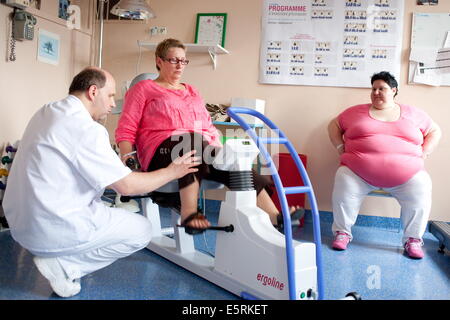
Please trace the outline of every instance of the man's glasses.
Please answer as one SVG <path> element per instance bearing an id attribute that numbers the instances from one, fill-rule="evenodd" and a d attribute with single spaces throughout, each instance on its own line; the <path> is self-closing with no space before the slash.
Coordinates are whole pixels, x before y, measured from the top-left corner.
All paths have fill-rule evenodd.
<path id="1" fill-rule="evenodd" d="M 160 58 L 163 60 L 168 62 L 172 64 L 176 64 L 181 63 L 183 65 L 187 65 L 189 62 L 190 61 L 185 59 L 171 58 L 168 59 L 164 58 Z"/>

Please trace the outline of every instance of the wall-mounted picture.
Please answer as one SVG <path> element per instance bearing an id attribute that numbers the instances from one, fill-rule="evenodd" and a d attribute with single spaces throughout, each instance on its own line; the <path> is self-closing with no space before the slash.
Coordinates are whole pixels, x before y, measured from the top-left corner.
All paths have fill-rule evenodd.
<path id="1" fill-rule="evenodd" d="M 437 5 L 439 0 L 417 0 L 417 4 L 420 5 Z"/>
<path id="2" fill-rule="evenodd" d="M 58 65 L 59 61 L 60 53 L 60 39 L 59 35 L 40 29 L 39 32 L 38 47 L 38 51 L 37 60 L 43 62 L 48 63 L 54 65 Z"/>
<path id="3" fill-rule="evenodd" d="M 227 13 L 197 13 L 197 19 L 195 39 L 195 43 L 211 45 L 218 44 L 225 48 L 225 39 L 226 29 Z"/>

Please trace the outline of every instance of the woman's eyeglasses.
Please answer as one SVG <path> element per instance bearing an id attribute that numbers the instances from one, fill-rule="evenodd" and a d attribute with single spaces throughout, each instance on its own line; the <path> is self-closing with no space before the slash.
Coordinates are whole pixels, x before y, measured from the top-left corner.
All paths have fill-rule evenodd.
<path id="1" fill-rule="evenodd" d="M 163 60 L 168 62 L 172 64 L 176 64 L 181 63 L 183 65 L 187 65 L 189 62 L 190 61 L 186 59 L 170 58 L 168 59 L 164 58 L 160 58 Z"/>

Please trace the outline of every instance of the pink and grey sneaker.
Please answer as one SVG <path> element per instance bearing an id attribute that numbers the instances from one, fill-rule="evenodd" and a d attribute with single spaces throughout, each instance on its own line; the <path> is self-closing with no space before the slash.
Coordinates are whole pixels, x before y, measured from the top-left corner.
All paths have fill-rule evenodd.
<path id="1" fill-rule="evenodd" d="M 421 259 L 424 257 L 424 253 L 421 247 L 422 247 L 423 243 L 421 239 L 412 238 L 408 238 L 407 242 L 405 243 L 404 247 L 409 257 L 415 259 Z"/>
<path id="2" fill-rule="evenodd" d="M 347 246 L 350 241 L 350 235 L 349 235 L 346 233 L 338 231 L 335 236 L 335 238 L 332 244 L 332 248 L 336 250 L 346 250 L 347 248 Z"/>

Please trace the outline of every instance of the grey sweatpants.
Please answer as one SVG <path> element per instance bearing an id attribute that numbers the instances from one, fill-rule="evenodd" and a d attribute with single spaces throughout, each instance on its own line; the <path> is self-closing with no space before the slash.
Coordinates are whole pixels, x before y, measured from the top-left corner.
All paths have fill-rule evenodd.
<path id="1" fill-rule="evenodd" d="M 399 203 L 401 207 L 401 220 L 404 232 L 402 241 L 405 243 L 409 237 L 421 239 L 426 229 L 431 207 L 432 182 L 428 172 L 421 170 L 405 183 L 391 188 L 383 188 L 383 190 L 390 193 Z M 332 198 L 333 216 L 334 221 L 332 227 L 333 234 L 339 231 L 347 233 L 352 237 L 351 228 L 355 223 L 363 200 L 371 191 L 378 190 L 378 187 L 370 185 L 358 176 L 346 166 L 341 166 L 336 173 Z"/>

